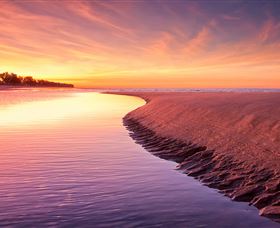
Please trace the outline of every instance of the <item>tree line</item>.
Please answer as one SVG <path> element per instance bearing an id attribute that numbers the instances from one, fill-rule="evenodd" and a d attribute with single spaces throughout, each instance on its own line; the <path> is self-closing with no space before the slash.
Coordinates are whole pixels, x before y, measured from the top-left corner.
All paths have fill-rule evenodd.
<path id="1" fill-rule="evenodd" d="M 30 76 L 22 77 L 24 76 L 20 76 L 16 75 L 18 74 L 5 72 L 0 74 L 0 85 L 19 86 L 41 87 L 75 87 L 71 84 L 61 83 L 48 81 L 46 80 L 37 80 Z"/>

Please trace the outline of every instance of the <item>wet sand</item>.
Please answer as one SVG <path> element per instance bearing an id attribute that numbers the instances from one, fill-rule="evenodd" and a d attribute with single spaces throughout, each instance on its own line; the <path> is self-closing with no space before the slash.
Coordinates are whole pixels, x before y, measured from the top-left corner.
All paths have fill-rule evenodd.
<path id="1" fill-rule="evenodd" d="M 147 104 L 127 114 L 124 118 L 124 125 L 131 131 L 130 135 L 134 139 L 151 153 L 159 157 L 177 162 L 179 170 L 198 179 L 209 187 L 218 189 L 222 193 L 234 200 L 248 202 L 260 210 L 260 215 L 268 217 L 280 223 L 280 93 L 236 93 L 232 92 L 206 93 L 175 93 L 131 92 L 120 94 L 138 96 L 146 100 Z"/>

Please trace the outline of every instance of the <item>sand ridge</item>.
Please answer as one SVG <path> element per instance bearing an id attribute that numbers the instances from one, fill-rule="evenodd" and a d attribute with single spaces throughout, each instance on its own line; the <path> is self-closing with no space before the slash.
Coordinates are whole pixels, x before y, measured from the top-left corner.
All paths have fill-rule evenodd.
<path id="1" fill-rule="evenodd" d="M 217 188 L 224 194 L 237 201 L 246 201 L 260 209 L 260 214 L 280 222 L 280 115 L 280 93 L 228 93 L 224 92 L 214 93 L 160 93 L 152 92 L 136 93 L 121 93 L 127 95 L 139 96 L 146 100 L 147 104 L 131 112 L 124 117 L 124 123 L 131 132 L 131 137 L 153 154 L 162 158 L 176 161 L 180 170 L 198 179 L 210 187 Z"/>

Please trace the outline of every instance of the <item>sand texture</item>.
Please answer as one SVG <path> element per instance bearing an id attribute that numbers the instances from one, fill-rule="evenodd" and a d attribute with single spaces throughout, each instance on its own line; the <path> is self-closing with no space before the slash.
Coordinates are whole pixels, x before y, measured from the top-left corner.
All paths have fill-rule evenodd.
<path id="1" fill-rule="evenodd" d="M 260 210 L 260 214 L 280 223 L 280 97 L 280 93 L 236 93 L 232 92 L 208 93 L 158 93 L 145 92 L 125 94 L 141 97 L 146 100 L 147 104 L 131 112 L 124 117 L 124 123 L 130 131 L 131 137 L 153 154 L 162 158 L 178 162 L 178 169 L 185 173 L 198 179 L 206 185 L 216 189 L 235 200 L 248 202 Z"/>

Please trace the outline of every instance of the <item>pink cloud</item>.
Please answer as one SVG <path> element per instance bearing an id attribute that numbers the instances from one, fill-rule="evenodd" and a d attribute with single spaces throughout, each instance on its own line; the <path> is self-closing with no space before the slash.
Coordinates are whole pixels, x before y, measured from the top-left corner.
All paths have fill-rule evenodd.
<path id="1" fill-rule="evenodd" d="M 280 22 L 274 22 L 276 21 L 272 18 L 271 18 L 264 22 L 264 23 L 260 30 L 259 35 L 259 39 L 261 42 L 265 42 L 277 37 L 277 35 L 280 35 Z"/>
<path id="2" fill-rule="evenodd" d="M 240 20 L 240 17 L 236 16 L 228 15 L 222 15 L 222 18 L 226 20 L 233 21 Z"/>
<path id="3" fill-rule="evenodd" d="M 128 28 L 124 26 L 122 26 L 117 23 L 115 23 L 114 19 L 110 18 L 110 15 L 106 14 L 101 14 L 98 9 L 96 5 L 91 5 L 86 2 L 83 2 L 75 1 L 65 5 L 77 15 L 82 17 L 107 29 L 127 34 L 131 34 L 131 29 Z M 102 6 L 105 4 L 101 5 Z"/>

